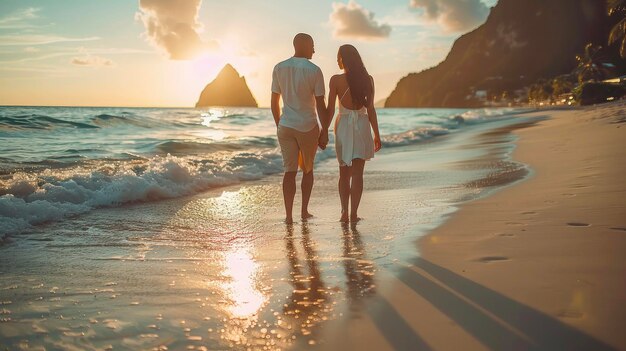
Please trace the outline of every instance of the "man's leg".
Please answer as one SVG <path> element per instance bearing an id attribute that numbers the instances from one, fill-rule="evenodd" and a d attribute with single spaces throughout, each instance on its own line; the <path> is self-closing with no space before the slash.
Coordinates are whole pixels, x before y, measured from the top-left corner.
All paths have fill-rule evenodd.
<path id="1" fill-rule="evenodd" d="M 313 216 L 308 212 L 308 205 L 312 190 L 314 182 L 314 177 L 312 169 L 309 173 L 303 173 L 301 184 L 302 198 L 301 219 L 307 219 Z"/>
<path id="2" fill-rule="evenodd" d="M 279 126 L 278 133 L 277 133 L 283 159 L 284 170 L 283 183 L 282 187 L 283 193 L 286 216 L 285 223 L 293 223 L 293 219 L 292 212 L 294 199 L 296 191 L 296 178 L 298 166 L 298 144 L 295 135 L 296 131 L 290 128 Z"/>
<path id="3" fill-rule="evenodd" d="M 317 151 L 319 135 L 319 127 L 315 126 L 313 129 L 307 132 L 300 132 L 298 135 L 298 145 L 300 149 L 300 164 L 303 174 L 301 183 L 302 199 L 301 218 L 305 219 L 313 217 L 308 211 L 308 206 L 314 182 L 313 168 L 315 156 Z"/>
<path id="4" fill-rule="evenodd" d="M 283 179 L 283 193 L 286 215 L 286 223 L 293 223 L 292 209 L 296 191 L 296 178 L 297 172 L 285 172 Z"/>

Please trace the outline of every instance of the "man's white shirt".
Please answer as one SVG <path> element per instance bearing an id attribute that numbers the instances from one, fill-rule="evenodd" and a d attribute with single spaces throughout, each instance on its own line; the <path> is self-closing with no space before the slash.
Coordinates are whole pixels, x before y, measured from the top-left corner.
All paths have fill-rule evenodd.
<path id="1" fill-rule="evenodd" d="M 279 125 L 295 129 L 302 132 L 306 132 L 312 130 L 318 123 L 316 112 L 316 108 L 315 97 L 324 96 L 325 92 L 324 78 L 321 69 L 306 58 L 296 57 L 292 57 L 277 64 L 274 68 L 272 78 L 272 92 L 281 94 L 283 102 L 282 114 L 280 118 Z"/>

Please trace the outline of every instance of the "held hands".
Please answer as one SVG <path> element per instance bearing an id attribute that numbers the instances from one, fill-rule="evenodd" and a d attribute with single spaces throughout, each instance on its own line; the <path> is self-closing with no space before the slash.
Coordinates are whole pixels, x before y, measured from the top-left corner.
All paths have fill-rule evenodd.
<path id="1" fill-rule="evenodd" d="M 328 136 L 328 132 L 322 131 L 322 132 L 319 137 L 318 141 L 318 145 L 320 149 L 325 150 L 329 140 Z"/>
<path id="2" fill-rule="evenodd" d="M 381 140 L 379 135 L 376 135 L 374 138 L 374 151 L 377 152 L 381 149 L 382 145 Z"/>

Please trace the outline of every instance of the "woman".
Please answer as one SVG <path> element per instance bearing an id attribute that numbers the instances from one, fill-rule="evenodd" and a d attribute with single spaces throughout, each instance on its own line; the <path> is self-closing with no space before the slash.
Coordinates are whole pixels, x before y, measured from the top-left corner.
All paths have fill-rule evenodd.
<path id="1" fill-rule="evenodd" d="M 351 45 L 344 45 L 339 48 L 337 59 L 338 65 L 345 73 L 333 76 L 330 81 L 329 92 L 328 116 L 326 130 L 332 121 L 335 111 L 335 102 L 339 97 L 339 113 L 334 126 L 336 152 L 339 163 L 340 176 L 338 185 L 341 204 L 341 222 L 355 222 L 359 220 L 357 212 L 363 189 L 363 174 L 365 161 L 371 159 L 381 147 L 381 143 L 376 112 L 374 106 L 374 80 L 368 73 L 356 48 Z M 348 215 L 348 203 L 350 203 L 350 211 Z M 372 129 L 374 133 L 374 138 L 372 138 Z"/>

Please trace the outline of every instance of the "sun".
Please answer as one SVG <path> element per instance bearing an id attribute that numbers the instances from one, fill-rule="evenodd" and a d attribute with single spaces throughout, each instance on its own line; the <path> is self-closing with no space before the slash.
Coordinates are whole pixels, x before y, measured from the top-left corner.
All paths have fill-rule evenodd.
<path id="1" fill-rule="evenodd" d="M 258 85 L 255 79 L 262 63 L 259 58 L 233 35 L 219 41 L 219 47 L 206 52 L 191 60 L 172 60 L 166 59 L 161 62 L 161 73 L 168 79 L 163 79 L 164 84 L 175 84 L 177 88 L 173 94 L 166 97 L 181 101 L 185 106 L 194 107 L 202 91 L 206 85 L 213 81 L 223 67 L 227 64 L 231 64 L 241 76 L 245 76 L 248 84 L 254 86 Z"/>
<path id="2" fill-rule="evenodd" d="M 214 67 L 215 75 L 224 66 L 227 64 L 231 64 L 241 74 L 245 74 L 249 73 L 254 69 L 255 63 L 255 58 L 253 52 L 245 47 L 235 36 L 231 36 L 224 39 L 219 42 L 219 48 L 212 51 L 208 52 L 194 60 L 197 69 L 201 69 L 204 67 L 210 66 Z"/>

